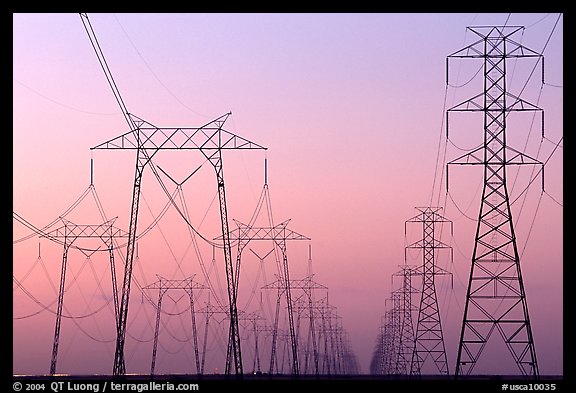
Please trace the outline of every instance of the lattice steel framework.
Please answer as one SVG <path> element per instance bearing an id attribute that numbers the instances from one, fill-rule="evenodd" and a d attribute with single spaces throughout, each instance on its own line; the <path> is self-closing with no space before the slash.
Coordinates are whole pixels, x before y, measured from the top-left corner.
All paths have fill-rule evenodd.
<path id="1" fill-rule="evenodd" d="M 229 311 L 225 306 L 215 305 L 207 301 L 206 306 L 199 310 L 199 312 L 205 314 L 205 321 L 203 339 L 203 346 L 201 359 L 200 370 L 200 374 L 203 375 L 204 374 L 206 358 L 208 338 L 208 333 L 209 329 L 210 321 L 213 315 L 218 314 L 225 315 L 229 320 Z"/>
<path id="2" fill-rule="evenodd" d="M 394 312 L 395 348 L 396 352 L 395 357 L 395 374 L 408 375 L 411 369 L 411 364 L 415 338 L 412 314 L 416 309 L 412 303 L 412 295 L 418 291 L 412 285 L 412 276 L 416 274 L 416 270 L 413 266 L 403 265 L 400 271 L 394 274 L 402 279 L 402 284 L 400 288 L 392 292 L 392 296 Z"/>
<path id="3" fill-rule="evenodd" d="M 456 377 L 471 374 L 494 330 L 499 333 L 520 371 L 524 375 L 538 378 L 539 373 L 526 296 L 520 268 L 520 262 L 509 199 L 506 172 L 509 165 L 543 165 L 542 163 L 509 146 L 506 137 L 508 115 L 512 112 L 535 111 L 541 113 L 543 135 L 543 110 L 508 92 L 507 79 L 507 59 L 535 58 L 542 61 L 542 55 L 519 44 L 514 37 L 524 29 L 517 26 L 484 26 L 467 28 L 479 38 L 473 43 L 447 57 L 447 78 L 449 59 L 460 58 L 483 59 L 483 92 L 447 110 L 447 134 L 448 130 L 448 114 L 455 112 L 480 112 L 484 113 L 483 142 L 481 146 L 449 163 L 460 165 L 481 165 L 484 170 L 484 184 L 477 226 L 455 373 Z"/>
<path id="4" fill-rule="evenodd" d="M 198 128 L 159 128 L 130 113 L 119 91 L 87 14 L 80 13 L 81 19 L 97 57 L 116 100 L 131 131 L 90 149 L 132 149 L 137 151 L 136 166 L 134 181 L 125 269 L 117 328 L 117 337 L 113 375 L 123 375 L 126 371 L 124 353 L 130 288 L 133 265 L 142 177 L 145 167 L 159 150 L 199 150 L 214 167 L 217 179 L 227 283 L 230 313 L 230 346 L 234 356 L 236 377 L 240 378 L 243 374 L 238 326 L 234 272 L 232 261 L 228 222 L 222 161 L 222 150 L 233 149 L 267 149 L 221 128 L 231 113 L 230 112 Z M 228 366 L 225 373 L 229 373 Z M 154 171 L 155 167 L 150 165 Z"/>
<path id="5" fill-rule="evenodd" d="M 381 364 L 381 374 L 394 374 L 395 364 L 394 365 L 395 353 L 395 336 L 394 321 L 396 313 L 394 309 L 387 310 L 383 317 L 382 334 L 383 332 L 382 346 L 383 356 Z M 391 301 L 391 298 L 386 300 Z"/>
<path id="6" fill-rule="evenodd" d="M 256 227 L 244 224 L 234 219 L 237 228 L 228 235 L 230 239 L 238 242 L 237 269 L 239 268 L 242 251 L 250 241 L 273 241 L 282 254 L 282 275 L 279 280 L 279 286 L 274 288 L 279 289 L 279 294 L 284 293 L 287 301 L 289 329 L 292 357 L 292 375 L 299 375 L 298 348 L 294 326 L 293 307 L 291 293 L 291 288 L 286 241 L 299 240 L 311 240 L 307 237 L 287 228 L 290 219 L 285 221 L 272 227 Z M 274 355 L 276 343 L 276 337 L 273 337 L 272 347 L 271 368 L 271 374 L 274 367 Z M 274 325 L 278 326 L 279 309 L 277 309 Z"/>
<path id="7" fill-rule="evenodd" d="M 114 255 L 114 251 L 113 242 L 115 238 L 129 236 L 126 232 L 114 227 L 115 218 L 109 220 L 101 224 L 95 225 L 79 225 L 63 218 L 60 218 L 64 225 L 42 235 L 51 239 L 64 239 L 63 244 L 63 254 L 56 317 L 55 329 L 51 359 L 50 374 L 54 375 L 56 371 L 60 334 L 66 275 L 69 249 L 77 239 L 81 238 L 88 239 L 100 238 L 106 246 L 106 250 L 109 254 L 115 315 L 117 322 L 119 311 L 118 299 Z M 91 254 L 99 250 L 94 249 L 89 251 Z"/>
<path id="8" fill-rule="evenodd" d="M 314 292 L 319 291 L 324 292 L 326 298 L 328 295 L 328 288 L 325 286 L 313 280 L 313 273 L 302 279 L 292 280 L 290 284 L 292 289 L 298 289 L 302 291 L 295 299 L 293 303 L 293 307 L 296 311 L 297 316 L 296 331 L 296 340 L 300 341 L 300 328 L 302 319 L 306 318 L 308 321 L 308 327 L 305 351 L 304 352 L 304 374 L 308 374 L 309 364 L 309 359 L 312 358 L 314 374 L 319 376 L 319 355 L 318 346 L 316 320 L 317 313 L 315 313 L 314 298 Z M 312 351 L 309 350 L 312 345 Z"/>
<path id="9" fill-rule="evenodd" d="M 223 125 L 231 114 L 229 112 L 200 127 L 194 128 L 159 128 L 133 115 L 128 115 L 134 126 L 132 130 L 96 146 L 90 149 L 135 150 L 137 154 L 130 219 L 129 234 L 118 327 L 116 351 L 113 373 L 117 375 L 125 374 L 124 349 L 131 279 L 133 267 L 134 250 L 142 180 L 144 169 L 160 150 L 199 150 L 214 168 L 217 180 L 222 234 L 230 313 L 230 347 L 233 355 L 236 375 L 240 378 L 243 373 L 237 315 L 235 279 L 232 259 L 222 159 L 222 150 L 238 150 L 266 149 L 266 148 L 223 129 Z M 226 373 L 231 372 L 227 366 Z"/>
<path id="10" fill-rule="evenodd" d="M 150 375 L 154 375 L 156 361 L 157 347 L 159 335 L 159 329 L 160 323 L 162 302 L 164 294 L 169 290 L 183 290 L 188 294 L 190 302 L 191 321 L 195 359 L 196 373 L 200 376 L 201 370 L 198 343 L 197 329 L 195 311 L 193 290 L 199 290 L 208 289 L 210 288 L 193 280 L 195 275 L 184 279 L 166 279 L 157 275 L 159 280 L 142 288 L 144 290 L 158 290 L 158 296 L 157 311 L 153 344 L 153 348 Z"/>
<path id="11" fill-rule="evenodd" d="M 260 321 L 265 321 L 265 318 L 256 312 L 252 312 L 248 313 L 240 312 L 239 315 L 239 321 L 247 321 L 249 325 L 247 328 L 252 330 L 252 333 L 254 337 L 254 352 L 252 374 L 261 373 L 260 351 L 259 346 L 259 334 L 260 332 L 259 327 L 261 326 Z"/>
<path id="12" fill-rule="evenodd" d="M 440 375 L 448 375 L 449 372 L 440 315 L 435 286 L 435 276 L 452 274 L 437 266 L 435 261 L 437 250 L 447 248 L 451 250 L 451 248 L 439 240 L 440 232 L 436 230 L 436 223 L 452 223 L 440 214 L 441 207 L 416 207 L 420 213 L 405 222 L 405 231 L 408 223 L 422 223 L 423 238 L 409 245 L 405 249 L 422 249 L 423 263 L 417 270 L 417 274 L 422 277 L 422 288 L 417 321 L 413 353 L 410 368 L 410 375 L 420 375 L 423 367 L 429 358 L 433 361 Z"/>

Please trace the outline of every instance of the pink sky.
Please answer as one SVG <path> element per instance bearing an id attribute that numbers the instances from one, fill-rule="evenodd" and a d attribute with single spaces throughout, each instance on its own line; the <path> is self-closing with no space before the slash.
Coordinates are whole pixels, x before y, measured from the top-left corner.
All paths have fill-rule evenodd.
<path id="1" fill-rule="evenodd" d="M 336 306 L 363 374 L 367 372 L 379 327 L 392 286 L 392 276 L 404 262 L 404 248 L 421 234 L 413 227 L 404 236 L 404 222 L 416 214 L 415 206 L 443 205 L 443 215 L 454 222 L 454 236 L 442 239 L 454 248 L 454 264 L 444 257 L 438 265 L 454 273 L 453 290 L 447 278 L 440 278 L 437 289 L 443 320 L 449 368 L 453 373 L 480 195 L 481 172 L 469 167 L 450 167 L 450 192 L 456 204 L 446 197 L 443 164 L 453 159 L 481 142 L 483 118 L 468 114 L 451 117 L 450 142 L 446 142 L 442 111 L 482 91 L 480 76 L 462 88 L 446 87 L 446 56 L 471 43 L 474 38 L 465 28 L 471 25 L 523 25 L 522 44 L 538 52 L 545 47 L 546 84 L 542 85 L 538 71 L 521 95 L 544 109 L 546 139 L 541 141 L 539 128 L 531 125 L 531 114 L 514 115 L 509 122 L 509 143 L 546 163 L 544 195 L 538 178 L 512 206 L 537 355 L 541 374 L 563 374 L 563 146 L 553 149 L 563 135 L 563 17 L 548 40 L 559 14 L 453 14 L 92 14 L 88 15 L 128 110 L 159 127 L 197 127 L 231 110 L 225 129 L 267 147 L 268 151 L 225 151 L 224 166 L 230 220 L 249 221 L 263 186 L 265 157 L 268 161 L 268 180 L 275 224 L 291 218 L 290 228 L 313 239 L 288 244 L 291 276 L 299 279 L 307 273 L 308 245 L 312 244 L 314 279 L 328 287 L 331 305 Z M 94 160 L 94 185 L 108 218 L 118 216 L 115 225 L 125 231 L 128 227 L 135 159 L 133 151 L 89 151 L 92 147 L 128 131 L 78 14 L 13 14 L 13 210 L 38 228 L 52 222 L 90 186 L 90 158 Z M 140 242 L 135 277 L 143 285 L 152 284 L 158 274 L 170 279 L 195 274 L 200 283 L 204 279 L 184 221 L 173 208 Z M 111 308 L 106 308 L 89 318 L 63 320 L 58 371 L 72 373 L 109 373 L 113 364 L 115 337 Z M 14 244 L 13 276 L 37 299 L 54 312 L 63 246 L 36 237 Z M 108 258 L 98 252 L 86 264 L 86 255 L 71 251 L 65 305 L 71 315 L 85 315 L 100 308 L 110 292 Z M 49 372 L 55 313 L 45 311 L 13 322 L 14 374 Z M 220 236 L 214 172 L 206 165 L 182 186 L 192 223 L 209 239 Z M 134 286 L 128 324 L 127 367 L 129 372 L 149 372 L 155 311 Z M 185 340 L 189 319 L 165 314 L 166 332 L 161 336 L 157 372 L 188 372 L 193 348 Z M 168 201 L 149 167 L 144 174 L 139 230 L 146 229 Z M 156 163 L 180 182 L 203 162 L 199 152 L 160 152 Z M 239 308 L 246 304 L 257 283 L 259 261 L 246 249 L 243 260 Z M 480 60 L 451 60 L 450 84 L 464 85 L 482 64 Z M 78 224 L 99 224 L 102 220 L 91 195 L 68 218 Z M 40 312 L 41 308 L 14 283 L 14 318 Z M 534 63 L 510 62 L 509 88 L 518 95 Z M 530 181 L 531 167 L 522 168 L 510 197 L 515 200 Z M 186 303 L 175 295 L 164 303 L 168 313 L 181 313 Z M 210 369 L 223 366 L 216 331 Z M 217 253 L 215 279 L 225 286 L 222 254 Z M 200 241 L 201 258 L 208 267 L 212 260 L 211 246 Z M 13 227 L 14 241 L 31 233 L 15 220 Z M 274 280 L 273 259 L 266 271 L 268 283 Z M 257 244 L 253 250 L 265 255 L 270 245 Z M 252 369 L 252 356 L 246 348 L 245 369 Z M 490 371 L 492 354 L 477 372 Z M 120 274 L 125 249 L 115 259 Z M 421 264 L 421 256 L 414 252 L 409 264 Z M 499 367 L 515 372 L 512 361 Z M 199 302 L 207 301 L 207 294 L 199 294 Z M 164 179 L 171 193 L 175 185 Z"/>

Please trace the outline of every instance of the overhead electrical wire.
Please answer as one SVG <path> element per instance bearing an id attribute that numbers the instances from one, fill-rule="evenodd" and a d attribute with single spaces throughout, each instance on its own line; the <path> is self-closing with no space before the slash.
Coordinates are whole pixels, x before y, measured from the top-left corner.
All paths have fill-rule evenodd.
<path id="1" fill-rule="evenodd" d="M 88 194 L 91 188 L 90 185 L 73 204 L 64 211 L 64 212 L 51 222 L 40 229 L 31 224 L 20 215 L 13 210 L 13 217 L 33 231 L 34 233 L 15 240 L 12 242 L 15 244 L 33 237 L 37 235 L 48 237 L 45 232 L 45 231 L 51 227 L 62 218 L 67 216 L 70 212 L 76 208 Z"/>
<path id="2" fill-rule="evenodd" d="M 18 282 L 21 286 L 27 278 L 34 270 L 36 266 L 41 258 L 40 254 L 40 250 L 39 253 L 39 255 L 34 264 L 32 264 L 30 268 Z M 15 278 L 14 275 L 13 273 L 13 278 Z M 14 291 L 16 288 L 13 289 L 13 290 Z"/>
<path id="3" fill-rule="evenodd" d="M 115 14 L 113 14 L 116 21 L 120 27 L 125 36 L 148 70 L 154 77 L 161 86 L 181 105 L 193 113 L 194 113 L 207 119 L 210 117 L 198 112 L 187 105 L 175 94 L 171 91 L 161 79 L 157 75 L 143 56 L 140 50 L 136 46 L 119 20 Z"/>
<path id="4" fill-rule="evenodd" d="M 557 200 L 545 190 L 544 189 L 544 194 L 545 194 L 550 198 L 557 204 L 561 207 L 563 207 L 563 204 L 561 203 Z"/>
<path id="5" fill-rule="evenodd" d="M 44 304 L 39 300 L 13 275 L 13 280 L 20 289 L 33 301 L 41 307 L 41 310 L 32 314 L 20 317 L 12 317 L 17 320 L 21 319 L 25 319 L 39 314 L 40 312 L 47 311 L 55 315 L 58 313 L 50 308 L 57 302 L 57 298 L 47 305 Z M 72 315 L 65 309 L 66 313 L 62 313 L 62 318 L 75 319 L 83 319 L 95 315 L 111 303 L 112 299 L 110 298 L 103 306 L 96 310 L 86 314 L 80 315 Z M 77 276 L 73 275 L 72 281 L 67 283 L 67 286 L 63 293 L 66 293 L 74 285 L 77 280 Z M 58 292 L 45 267 L 42 263 L 46 277 L 51 285 L 54 292 Z M 80 270 L 79 274 L 82 272 L 86 265 L 86 260 Z"/>
<path id="6" fill-rule="evenodd" d="M 108 113 L 88 111 L 77 108 L 60 102 L 51 98 L 27 85 L 15 78 L 13 80 L 25 88 L 31 91 L 41 97 L 53 103 L 68 109 L 75 111 L 92 115 L 107 116 L 114 116 L 119 114 L 117 113 Z"/>
<path id="7" fill-rule="evenodd" d="M 107 80 L 115 98 L 122 111 L 122 113 L 130 129 L 134 130 L 137 128 L 129 113 L 118 88 L 115 82 L 112 74 L 105 59 L 90 21 L 86 13 L 79 13 L 80 17 L 85 28 L 86 32 L 90 39 L 91 44 L 96 54 L 98 60 L 105 74 Z"/>
<path id="8" fill-rule="evenodd" d="M 551 15 L 551 13 L 547 13 L 546 15 L 537 21 L 533 23 L 526 27 L 524 28 L 527 29 L 528 29 L 541 22 L 547 18 Z"/>

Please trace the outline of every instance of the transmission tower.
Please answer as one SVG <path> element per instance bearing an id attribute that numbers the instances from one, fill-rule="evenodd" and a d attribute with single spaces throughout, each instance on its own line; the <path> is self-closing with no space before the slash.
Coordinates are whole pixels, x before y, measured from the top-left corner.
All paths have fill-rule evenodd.
<path id="1" fill-rule="evenodd" d="M 266 320 L 259 313 L 253 312 L 245 314 L 241 312 L 239 316 L 239 321 L 247 321 L 254 337 L 254 353 L 252 374 L 261 373 L 260 351 L 259 348 L 259 328 L 260 326 L 259 321 Z"/>
<path id="2" fill-rule="evenodd" d="M 520 371 L 523 375 L 538 378 L 539 374 L 524 285 L 521 274 L 520 261 L 510 205 L 506 174 L 508 165 L 543 165 L 542 163 L 509 146 L 506 137 L 508 115 L 515 111 L 536 111 L 541 113 L 543 135 L 543 110 L 508 92 L 507 78 L 507 59 L 536 58 L 542 60 L 542 55 L 519 44 L 514 38 L 525 28 L 517 26 L 480 26 L 467 29 L 479 38 L 473 43 L 447 57 L 447 79 L 449 59 L 456 58 L 483 59 L 484 91 L 477 95 L 449 109 L 447 115 L 452 112 L 483 112 L 484 121 L 483 142 L 481 146 L 449 163 L 459 165 L 482 165 L 484 174 L 484 182 L 480 209 L 477 226 L 455 373 L 456 377 L 471 374 L 487 343 L 495 330 L 500 334 Z"/>
<path id="3" fill-rule="evenodd" d="M 75 224 L 68 220 L 60 218 L 64 225 L 42 235 L 51 239 L 64 239 L 63 244 L 63 252 L 60 281 L 56 319 L 50 370 L 50 374 L 54 375 L 56 371 L 59 344 L 62 313 L 65 289 L 65 284 L 68 256 L 69 249 L 77 239 L 81 238 L 88 239 L 94 238 L 101 239 L 106 246 L 108 251 L 111 271 L 112 287 L 116 320 L 118 317 L 118 302 L 116 276 L 114 260 L 113 239 L 117 237 L 127 237 L 127 233 L 113 226 L 116 218 L 111 219 L 99 225 L 81 225 Z M 98 249 L 88 250 L 79 249 L 83 252 L 89 251 L 91 253 L 98 251 Z"/>
<path id="4" fill-rule="evenodd" d="M 415 340 L 412 313 L 416 310 L 412 303 L 412 295 L 418 291 L 412 285 L 412 276 L 416 274 L 415 268 L 407 265 L 402 265 L 400 271 L 392 275 L 402 278 L 402 283 L 401 287 L 392 293 L 393 304 L 396 315 L 395 326 L 395 332 L 397 339 L 395 368 L 397 374 L 406 375 L 410 373 L 413 349 Z"/>
<path id="5" fill-rule="evenodd" d="M 288 264 L 287 247 L 286 242 L 289 240 L 310 240 L 310 238 L 288 229 L 287 226 L 290 220 L 285 221 L 272 227 L 255 227 L 247 225 L 235 220 L 238 228 L 228 235 L 231 240 L 238 242 L 237 266 L 239 266 L 242 251 L 249 241 L 273 241 L 275 245 L 279 248 L 282 254 L 282 275 L 279 281 L 280 285 L 277 289 L 285 294 L 288 310 L 289 329 L 292 357 L 292 371 L 293 375 L 299 375 L 298 358 L 298 350 L 294 326 L 293 309 L 291 294 L 291 288 Z M 271 357 L 271 373 L 274 367 L 274 356 Z M 275 320 L 275 326 L 278 326 L 278 310 Z M 275 350 L 275 338 L 273 338 L 273 355 Z"/>
<path id="6" fill-rule="evenodd" d="M 417 274 L 422 276 L 422 287 L 413 352 L 410 369 L 410 375 L 419 375 L 427 359 L 432 359 L 440 375 L 448 375 L 449 373 L 438 304 L 435 286 L 435 276 L 452 274 L 437 266 L 435 260 L 437 250 L 450 247 L 438 240 L 439 234 L 435 224 L 448 222 L 453 224 L 439 213 L 443 209 L 439 207 L 417 207 L 419 214 L 405 222 L 405 231 L 408 223 L 422 223 L 423 238 L 405 248 L 421 249 L 423 254 L 423 263 Z"/>
<path id="7" fill-rule="evenodd" d="M 314 291 L 320 291 L 324 292 L 328 297 L 328 288 L 325 286 L 313 280 L 313 274 L 311 274 L 311 248 L 309 248 L 309 275 L 303 279 L 291 280 L 290 285 L 291 289 L 298 289 L 300 293 L 296 297 L 293 303 L 293 307 L 297 312 L 296 335 L 297 342 L 299 341 L 301 320 L 304 318 L 308 318 L 308 332 L 304 356 L 304 374 L 306 374 L 309 366 L 310 345 L 312 345 L 312 357 L 314 364 L 314 371 L 315 375 L 319 376 L 319 357 L 315 318 L 316 315 L 314 304 Z"/>
<path id="8" fill-rule="evenodd" d="M 377 336 L 376 342 L 372 356 L 369 368 L 371 375 L 380 375 L 384 373 L 384 366 L 383 361 L 385 354 L 385 325 L 381 324 L 379 327 L 379 332 Z"/>
<path id="9" fill-rule="evenodd" d="M 188 294 L 190 302 L 193 342 L 195 354 L 196 372 L 199 376 L 201 372 L 197 334 L 197 329 L 195 313 L 193 290 L 210 289 L 206 286 L 198 283 L 193 280 L 194 276 L 183 279 L 166 279 L 157 275 L 158 281 L 155 282 L 142 288 L 144 290 L 158 290 L 158 296 L 157 311 L 153 347 L 150 375 L 154 375 L 158 340 L 162 301 L 164 294 L 169 290 L 183 290 Z"/>
<path id="10" fill-rule="evenodd" d="M 203 340 L 203 346 L 201 362 L 200 369 L 200 375 L 204 374 L 206 355 L 207 351 L 208 335 L 209 326 L 211 317 L 215 314 L 224 314 L 229 319 L 229 311 L 224 306 L 214 305 L 208 302 L 205 307 L 199 310 L 200 313 L 206 314 L 205 321 Z"/>
<path id="11" fill-rule="evenodd" d="M 312 290 L 316 288 L 318 284 L 313 281 L 312 256 L 311 245 L 309 245 L 308 268 L 308 274 L 305 291 L 308 298 L 309 326 L 309 335 L 313 345 L 313 349 L 314 369 L 317 376 L 319 375 L 319 366 L 318 351 L 316 339 L 316 332 L 314 320 L 314 315 L 313 308 L 314 298 Z M 308 361 L 308 356 L 306 356 L 305 369 L 307 369 Z M 307 345 L 307 352 L 309 352 L 308 347 Z"/>
<path id="12" fill-rule="evenodd" d="M 382 324 L 380 328 L 383 336 L 382 339 L 382 358 L 380 362 L 380 369 L 382 374 L 386 375 L 393 374 L 393 366 L 395 350 L 395 331 L 393 323 L 395 316 L 395 311 L 392 309 L 386 311 L 382 319 Z M 386 301 L 390 302 L 392 299 L 390 298 Z"/>
<path id="13" fill-rule="evenodd" d="M 265 337 L 266 338 L 270 338 L 271 340 L 274 336 L 277 330 L 271 325 L 258 325 L 255 330 L 259 333 L 264 333 Z M 272 356 L 276 357 L 276 353 L 271 351 L 272 355 Z M 276 358 L 275 363 L 276 365 L 278 362 Z"/>
<path id="14" fill-rule="evenodd" d="M 232 261 L 222 160 L 222 151 L 233 149 L 266 149 L 261 146 L 229 132 L 222 128 L 226 120 L 230 116 L 230 112 L 198 128 L 159 128 L 139 118 L 135 129 L 96 146 L 91 149 L 128 149 L 137 151 L 136 170 L 133 191 L 129 237 L 121 305 L 116 358 L 115 359 L 114 375 L 125 374 L 124 359 L 124 348 L 129 297 L 134 251 L 134 243 L 136 239 L 136 228 L 139 206 L 142 177 L 145 167 L 160 150 L 199 150 L 212 165 L 216 173 L 222 229 L 223 248 L 226 265 L 230 314 L 230 334 L 233 339 L 231 345 L 235 366 L 236 376 L 242 376 L 242 370 L 240 344 L 240 339 L 238 328 L 234 271 Z"/>
<path id="15" fill-rule="evenodd" d="M 215 169 L 218 191 L 224 253 L 230 313 L 230 345 L 234 358 L 236 376 L 240 379 L 243 374 L 238 326 L 234 269 L 232 260 L 222 160 L 222 150 L 237 149 L 267 149 L 221 128 L 231 113 L 230 112 L 198 128 L 159 128 L 130 113 L 127 108 L 112 75 L 88 17 L 86 13 L 80 13 L 82 22 L 118 104 L 131 131 L 90 149 L 131 149 L 137 152 L 136 162 L 125 268 L 117 332 L 117 338 L 113 374 L 122 376 L 126 372 L 124 352 L 131 279 L 132 275 L 141 186 L 144 169 L 149 164 L 156 173 L 156 169 L 150 160 L 161 150 L 199 150 Z M 227 366 L 226 374 L 230 373 Z"/>

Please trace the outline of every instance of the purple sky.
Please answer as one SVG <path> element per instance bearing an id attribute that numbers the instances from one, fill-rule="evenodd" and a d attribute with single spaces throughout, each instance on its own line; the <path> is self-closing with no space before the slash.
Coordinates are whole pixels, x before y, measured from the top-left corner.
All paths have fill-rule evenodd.
<path id="1" fill-rule="evenodd" d="M 510 171 L 510 192 L 540 374 L 563 374 L 563 254 L 563 144 L 556 148 L 563 135 L 563 17 L 551 14 L 92 14 L 88 15 L 128 111 L 160 127 L 197 127 L 231 110 L 225 129 L 267 147 L 268 151 L 225 151 L 224 168 L 230 221 L 248 222 L 256 207 L 264 182 L 264 158 L 268 160 L 268 179 L 274 224 L 291 218 L 289 228 L 313 239 L 288 244 L 291 277 L 303 278 L 308 268 L 308 245 L 312 246 L 314 280 L 328 287 L 330 303 L 336 306 L 363 374 L 368 369 L 385 304 L 393 289 L 392 276 L 404 262 L 404 247 L 421 236 L 415 225 L 404 234 L 404 222 L 416 214 L 415 206 L 438 205 L 454 224 L 454 236 L 441 239 L 454 248 L 454 261 L 441 254 L 438 264 L 455 275 L 453 289 L 448 278 L 437 279 L 450 373 L 454 367 L 481 192 L 482 172 L 469 167 L 450 167 L 450 195 L 446 195 L 444 165 L 482 142 L 482 117 L 469 114 L 451 117 L 449 142 L 446 138 L 443 111 L 482 91 L 481 60 L 450 60 L 450 87 L 446 86 L 446 57 L 476 39 L 465 27 L 476 25 L 519 25 L 527 28 L 517 37 L 523 45 L 545 55 L 545 85 L 531 60 L 509 61 L 508 89 L 545 110 L 545 140 L 529 114 L 512 115 L 509 122 L 509 144 L 546 163 L 544 194 L 538 178 L 523 192 L 534 175 L 530 166 Z M 40 229 L 58 218 L 90 185 L 90 161 L 92 157 L 95 190 L 108 218 L 118 217 L 114 225 L 127 232 L 134 172 L 134 152 L 89 149 L 128 131 L 78 14 L 13 14 L 13 211 Z M 63 318 L 58 370 L 64 373 L 109 373 L 112 367 L 115 341 L 107 255 L 98 252 L 90 257 L 71 250 L 64 313 L 86 318 Z M 14 286 L 14 374 L 49 372 L 62 246 L 35 236 L 13 244 Z M 157 274 L 172 280 L 195 274 L 198 282 L 206 281 L 198 262 L 211 266 L 212 247 L 198 238 L 198 255 L 194 250 L 186 224 L 172 207 L 139 243 L 139 261 L 133 272 L 140 285 L 153 284 Z M 206 164 L 181 187 L 191 222 L 208 240 L 220 235 L 215 176 L 198 152 L 161 152 L 154 161 L 180 182 L 201 164 Z M 186 302 L 176 293 L 165 299 L 164 332 L 161 337 L 156 372 L 189 372 L 192 359 Z M 128 372 L 149 372 L 155 310 L 133 286 L 126 351 Z M 266 260 L 266 281 L 259 261 L 246 249 L 242 263 L 239 307 L 251 312 L 259 307 L 260 287 L 275 280 L 273 256 Z M 168 201 L 149 167 L 144 175 L 138 232 L 150 227 Z M 78 224 L 100 224 L 102 219 L 92 193 L 66 218 Z M 513 361 L 499 355 L 502 344 L 488 350 L 478 372 L 515 371 Z M 206 370 L 222 369 L 222 332 L 214 329 Z M 225 294 L 224 262 L 220 251 L 211 275 L 216 293 Z M 14 219 L 13 238 L 18 241 L 32 232 Z M 253 244 L 253 250 L 263 256 L 270 250 L 270 244 Z M 421 264 L 421 253 L 408 252 L 408 264 Z M 252 349 L 245 348 L 245 369 L 252 369 Z M 125 253 L 123 248 L 115 258 L 119 278 Z M 198 295 L 199 305 L 208 300 L 207 290 Z M 176 186 L 163 177 L 171 193 Z"/>

